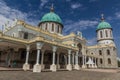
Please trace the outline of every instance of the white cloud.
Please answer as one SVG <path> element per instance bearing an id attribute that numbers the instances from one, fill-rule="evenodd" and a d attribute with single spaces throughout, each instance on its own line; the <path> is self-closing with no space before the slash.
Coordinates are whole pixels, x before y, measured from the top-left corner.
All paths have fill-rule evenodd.
<path id="1" fill-rule="evenodd" d="M 115 12 L 116 18 L 120 18 L 120 12 L 116 12 L 116 14 Z"/>
<path id="2" fill-rule="evenodd" d="M 82 4 L 78 3 L 74 4 L 73 5 L 72 3 L 71 8 L 74 9 L 82 7 Z"/>
<path id="3" fill-rule="evenodd" d="M 42 8 L 48 1 L 49 0 L 41 0 L 40 8 Z"/>
<path id="4" fill-rule="evenodd" d="M 19 10 L 12 8 L 8 6 L 7 5 L 3 0 L 0 0 L 0 27 L 6 23 L 8 22 L 8 21 L 12 23 L 14 21 L 12 20 L 16 18 L 19 19 L 24 20 L 28 23 L 33 24 L 31 25 L 36 25 L 34 24 L 38 21 L 36 20 L 33 21 L 32 19 L 27 19 L 29 18 L 29 14 L 22 12 Z M 0 28 L 0 29 L 1 29 L 2 28 Z"/>
<path id="5" fill-rule="evenodd" d="M 87 42 L 88 45 L 95 45 L 97 43 L 96 40 L 97 42 L 96 37 L 93 38 L 87 40 Z"/>
<path id="6" fill-rule="evenodd" d="M 80 32 L 80 30 L 84 30 L 88 28 L 94 28 L 98 23 L 98 21 L 86 20 L 80 20 L 76 22 L 71 20 L 66 20 L 65 25 L 65 30 L 64 28 L 65 32 L 64 30 L 65 34 L 67 32 L 72 32 L 70 31 L 75 32 L 79 30 Z"/>

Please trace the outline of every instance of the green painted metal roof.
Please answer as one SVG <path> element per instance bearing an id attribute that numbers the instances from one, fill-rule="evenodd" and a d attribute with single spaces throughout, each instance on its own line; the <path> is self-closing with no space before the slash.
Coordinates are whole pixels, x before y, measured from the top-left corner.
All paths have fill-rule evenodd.
<path id="1" fill-rule="evenodd" d="M 97 29 L 97 30 L 104 29 L 112 28 L 110 24 L 107 22 L 103 21 L 99 23 Z"/>
<path id="2" fill-rule="evenodd" d="M 62 24 L 62 21 L 60 17 L 56 14 L 53 12 L 51 12 L 46 14 L 42 17 L 41 22 L 51 21 L 56 22 L 57 22 L 61 24 Z"/>

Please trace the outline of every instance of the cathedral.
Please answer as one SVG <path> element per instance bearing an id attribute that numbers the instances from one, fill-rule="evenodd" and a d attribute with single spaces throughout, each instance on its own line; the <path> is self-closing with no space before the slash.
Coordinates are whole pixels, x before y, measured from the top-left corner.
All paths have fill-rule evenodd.
<path id="1" fill-rule="evenodd" d="M 0 32 L 0 66 L 2 67 L 17 68 L 21 68 L 26 71 L 31 69 L 34 72 L 40 72 L 45 70 L 49 70 L 54 72 L 58 70 L 62 70 L 62 69 L 70 71 L 73 70 L 79 70 L 83 68 L 94 68 L 92 69 L 99 68 L 116 68 L 118 67 L 117 60 L 117 51 L 112 32 L 112 28 L 110 24 L 109 23 L 105 21 L 104 17 L 102 15 L 101 21 L 98 25 L 96 30 L 97 38 L 97 44 L 92 46 L 88 46 L 86 43 L 87 41 L 79 30 L 77 33 L 78 34 L 72 33 L 68 35 L 63 35 L 62 33 L 64 26 L 61 19 L 55 12 L 53 7 L 51 7 L 50 12 L 45 14 L 41 19 L 40 24 L 39 22 L 38 26 L 33 26 L 21 20 L 15 20 L 13 25 L 9 26 L 5 25 L 4 27 L 6 27 L 5 30 L 1 31 Z"/>

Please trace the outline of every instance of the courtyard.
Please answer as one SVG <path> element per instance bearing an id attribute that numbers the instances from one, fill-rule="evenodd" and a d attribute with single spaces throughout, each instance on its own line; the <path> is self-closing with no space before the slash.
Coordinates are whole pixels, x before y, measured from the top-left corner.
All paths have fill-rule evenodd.
<path id="1" fill-rule="evenodd" d="M 44 71 L 40 73 L 34 73 L 31 71 L 13 70 L 15 71 L 9 70 L 1 70 L 0 73 L 0 80 L 120 80 L 120 70 L 116 70 L 102 69 L 84 69 L 86 70 L 82 70 L 76 71 L 77 70 L 71 71 L 66 71 L 64 70 L 55 72 L 45 71 Z"/>

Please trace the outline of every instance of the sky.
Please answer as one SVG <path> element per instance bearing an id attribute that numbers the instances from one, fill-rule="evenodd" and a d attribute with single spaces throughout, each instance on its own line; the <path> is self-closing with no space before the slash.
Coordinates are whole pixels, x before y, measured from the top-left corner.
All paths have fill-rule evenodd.
<path id="1" fill-rule="evenodd" d="M 110 23 L 113 29 L 114 40 L 116 44 L 118 52 L 118 56 L 120 57 L 120 8 L 120 0 L 0 0 L 0 29 L 2 29 L 2 26 L 9 22 L 12 22 L 15 18 L 18 19 L 23 20 L 27 23 L 32 25 L 37 26 L 41 19 L 43 15 L 50 12 L 51 3 L 52 4 L 54 4 L 54 12 L 59 15 L 62 20 L 62 24 L 64 25 L 63 34 L 66 35 L 72 32 L 76 33 L 78 31 L 82 32 L 83 36 L 87 39 L 87 43 L 88 45 L 92 45 L 96 44 L 96 29 L 99 23 L 101 18 L 101 14 L 104 14 L 105 20 L 105 21 Z"/>

